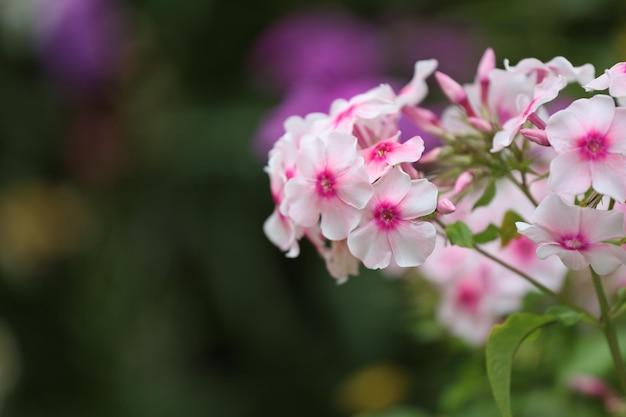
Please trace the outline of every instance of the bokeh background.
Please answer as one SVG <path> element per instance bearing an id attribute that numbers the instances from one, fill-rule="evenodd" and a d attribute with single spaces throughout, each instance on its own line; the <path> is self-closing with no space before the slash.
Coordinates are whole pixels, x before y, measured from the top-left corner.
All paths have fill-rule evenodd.
<path id="1" fill-rule="evenodd" d="M 332 98 L 349 97 L 385 81 L 397 87 L 410 79 L 416 59 L 438 58 L 441 69 L 461 82 L 470 82 L 483 50 L 493 46 L 499 62 L 533 56 L 545 60 L 563 54 L 577 66 L 590 61 L 600 71 L 626 59 L 626 3 L 619 0 L 438 0 L 244 1 L 202 0 L 0 0 L 0 402 L 2 415 L 19 417 L 90 416 L 340 417 L 358 415 L 393 417 L 497 415 L 484 376 L 482 352 L 451 338 L 429 317 L 435 294 L 408 281 L 368 271 L 338 286 L 312 248 L 304 244 L 300 258 L 288 259 L 263 236 L 262 225 L 273 209 L 264 167 L 268 148 L 281 133 L 282 120 L 289 115 L 327 110 Z M 522 415 L 603 415 L 596 403 L 553 390 L 552 364 L 568 334 L 549 342 L 554 349 L 542 354 L 528 349 L 521 359 L 533 372 L 518 371 Z M 435 88 L 427 103 L 435 108 L 444 102 Z"/>

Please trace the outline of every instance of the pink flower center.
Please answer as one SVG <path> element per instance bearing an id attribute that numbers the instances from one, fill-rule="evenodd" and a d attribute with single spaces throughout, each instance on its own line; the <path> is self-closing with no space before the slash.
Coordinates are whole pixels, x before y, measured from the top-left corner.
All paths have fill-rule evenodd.
<path id="1" fill-rule="evenodd" d="M 473 315 L 474 315 L 478 312 L 478 308 L 482 297 L 482 292 L 478 285 L 471 281 L 466 281 L 459 284 L 455 297 L 455 303 L 463 310 Z"/>
<path id="2" fill-rule="evenodd" d="M 558 243 L 567 250 L 584 251 L 588 246 L 587 240 L 583 236 L 579 234 L 573 235 L 567 234 L 569 235 L 562 235 Z"/>
<path id="3" fill-rule="evenodd" d="M 392 149 L 391 145 L 387 142 L 381 142 L 372 150 L 371 155 L 371 159 L 373 160 L 377 159 L 379 160 L 383 160 L 386 158 L 386 154 Z"/>
<path id="4" fill-rule="evenodd" d="M 374 216 L 377 226 L 381 229 L 387 230 L 394 229 L 397 225 L 399 213 L 398 207 L 388 202 L 380 202 L 376 207 L 374 211 Z"/>
<path id="5" fill-rule="evenodd" d="M 536 245 L 529 239 L 524 236 L 519 237 L 514 239 L 510 242 L 509 246 L 518 260 L 525 262 L 531 262 L 536 259 L 535 253 Z"/>
<path id="6" fill-rule="evenodd" d="M 317 179 L 316 186 L 316 190 L 319 195 L 325 198 L 329 198 L 334 196 L 336 191 L 334 187 L 335 185 L 335 179 L 333 174 L 328 170 L 324 170 L 318 174 Z"/>
<path id="7" fill-rule="evenodd" d="M 593 160 L 591 161 L 601 160 L 605 158 L 608 152 L 608 148 L 609 142 L 605 135 L 593 131 L 578 140 L 578 148 L 581 155 L 585 160 Z"/>

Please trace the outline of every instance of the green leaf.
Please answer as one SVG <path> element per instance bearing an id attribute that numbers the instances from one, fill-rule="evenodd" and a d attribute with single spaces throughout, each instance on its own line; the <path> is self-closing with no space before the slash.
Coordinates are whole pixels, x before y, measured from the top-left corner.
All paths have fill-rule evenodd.
<path id="1" fill-rule="evenodd" d="M 500 229 L 493 224 L 489 224 L 487 228 L 478 234 L 474 235 L 474 241 L 479 244 L 486 243 L 492 241 L 496 239 L 500 236 Z"/>
<path id="2" fill-rule="evenodd" d="M 476 202 L 471 209 L 473 210 L 479 207 L 488 205 L 493 199 L 495 195 L 496 191 L 496 187 L 495 180 L 492 180 L 487 186 L 484 192 L 480 198 Z"/>
<path id="3" fill-rule="evenodd" d="M 565 326 L 568 327 L 573 325 L 580 321 L 585 315 L 584 313 L 575 310 L 567 306 L 563 305 L 557 305 L 548 309 L 548 311 L 544 314 L 547 316 L 554 317 Z"/>
<path id="4" fill-rule="evenodd" d="M 474 242 L 473 234 L 470 228 L 464 223 L 460 221 L 458 221 L 446 227 L 445 230 L 447 236 L 451 244 L 463 247 L 469 248 L 473 248 Z"/>
<path id="5" fill-rule="evenodd" d="M 542 316 L 526 313 L 518 313 L 508 317 L 505 322 L 494 326 L 488 339 L 486 349 L 487 372 L 493 395 L 503 417 L 512 417 L 510 403 L 510 385 L 512 365 L 515 353 L 523 341 L 532 333 L 541 328 L 558 320 L 552 316 Z"/>
<path id="6" fill-rule="evenodd" d="M 519 236 L 515 223 L 520 221 L 524 223 L 524 219 L 520 215 L 513 211 L 510 210 L 505 213 L 500 231 L 501 242 L 501 246 L 504 247 L 513 239 Z"/>

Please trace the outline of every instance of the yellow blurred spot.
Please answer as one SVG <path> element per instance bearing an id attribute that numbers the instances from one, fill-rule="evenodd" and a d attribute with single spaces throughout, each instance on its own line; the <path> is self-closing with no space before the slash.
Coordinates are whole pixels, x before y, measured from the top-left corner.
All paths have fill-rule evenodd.
<path id="1" fill-rule="evenodd" d="M 3 269 L 16 273 L 28 273 L 44 262 L 51 260 L 76 250 L 84 236 L 87 222 L 87 215 L 85 207 L 78 195 L 67 187 L 46 185 L 41 183 L 31 182 L 16 184 L 0 192 L 0 265 Z"/>
<path id="2" fill-rule="evenodd" d="M 410 377 L 408 372 L 399 366 L 388 363 L 380 363 L 371 365 L 361 369 L 350 375 L 341 383 L 338 393 L 338 403 L 343 412 L 352 413 L 381 410 L 402 402 L 407 396 L 410 385 Z"/>

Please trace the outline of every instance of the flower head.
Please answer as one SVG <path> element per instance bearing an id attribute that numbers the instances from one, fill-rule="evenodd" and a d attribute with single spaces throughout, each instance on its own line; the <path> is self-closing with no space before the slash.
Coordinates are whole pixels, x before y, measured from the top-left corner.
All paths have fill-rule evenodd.
<path id="1" fill-rule="evenodd" d="M 539 245 L 536 251 L 537 255 L 541 260 L 556 254 L 569 269 L 578 270 L 591 266 L 599 275 L 605 275 L 611 272 L 626 261 L 626 252 L 622 247 L 606 242 L 624 237 L 624 216 L 622 212 L 597 210 L 592 208 L 570 205 L 564 202 L 559 196 L 549 195 L 542 201 L 533 214 L 531 224 L 516 222 L 518 232 Z"/>
<path id="2" fill-rule="evenodd" d="M 349 234 L 347 243 L 350 250 L 356 257 L 362 260 L 366 267 L 373 269 L 386 268 L 393 260 L 399 267 L 408 267 L 421 265 L 434 249 L 436 231 L 432 224 L 417 219 L 435 211 L 437 200 L 437 188 L 425 179 L 413 180 L 403 171 L 396 166 L 374 184 L 375 193 L 365 209 L 365 213 L 359 226 Z"/>
<path id="3" fill-rule="evenodd" d="M 598 192 L 609 196 L 622 202 L 626 199 L 626 140 L 626 108 L 616 108 L 612 98 L 605 95 L 597 95 L 589 99 L 580 99 L 573 102 L 569 107 L 554 114 L 548 121 L 546 131 L 549 142 L 559 155 L 552 162 L 550 168 L 549 186 L 554 192 L 575 194 L 584 193 L 591 186 Z"/>

